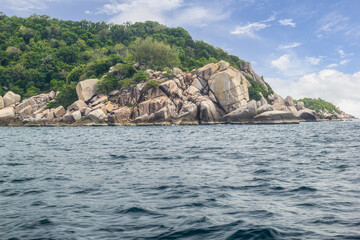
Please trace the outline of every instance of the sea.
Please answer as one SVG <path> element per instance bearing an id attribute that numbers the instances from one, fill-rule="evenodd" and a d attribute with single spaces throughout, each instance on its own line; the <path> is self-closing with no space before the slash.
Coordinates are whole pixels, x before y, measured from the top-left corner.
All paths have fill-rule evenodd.
<path id="1" fill-rule="evenodd" d="M 115 127 L 0 127 L 0 239 L 210 239 L 360 239 L 360 121 L 355 121 L 304 123 L 293 125 L 211 125 L 189 126 Z"/>

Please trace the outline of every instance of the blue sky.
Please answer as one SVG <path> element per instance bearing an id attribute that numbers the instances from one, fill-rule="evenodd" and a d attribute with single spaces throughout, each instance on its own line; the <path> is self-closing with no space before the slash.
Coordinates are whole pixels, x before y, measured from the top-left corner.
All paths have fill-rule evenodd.
<path id="1" fill-rule="evenodd" d="M 290 95 L 295 98 L 306 97 L 321 97 L 336 104 L 345 111 L 360 117 L 360 16 L 360 0 L 345 0 L 341 1 L 329 0 L 256 0 L 200 1 L 176 0 L 62 0 L 0 0 L 0 10 L 10 16 L 14 15 L 26 17 L 34 13 L 50 15 L 50 17 L 68 20 L 80 20 L 103 21 L 117 23 L 151 20 L 157 21 L 168 26 L 183 27 L 197 40 L 203 40 L 215 46 L 223 48 L 230 53 L 250 62 L 257 73 L 265 78 L 282 97 Z"/>

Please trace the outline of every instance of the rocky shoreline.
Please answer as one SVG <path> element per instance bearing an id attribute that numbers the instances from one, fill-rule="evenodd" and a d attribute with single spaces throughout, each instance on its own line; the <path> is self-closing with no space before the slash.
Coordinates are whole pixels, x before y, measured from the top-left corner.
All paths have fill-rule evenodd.
<path id="1" fill-rule="evenodd" d="M 296 124 L 302 121 L 327 121 L 353 119 L 354 117 L 344 113 L 332 113 L 326 112 L 318 113 L 304 107 L 302 102 L 294 103 L 292 97 L 288 96 L 284 99 L 275 93 L 269 94 L 266 99 L 260 92 L 261 99 L 257 101 L 250 99 L 249 89 L 252 85 L 248 79 L 250 78 L 269 92 L 268 85 L 252 69 L 250 63 L 240 63 L 240 71 L 232 67 L 226 62 L 220 61 L 189 72 L 183 72 L 177 68 L 172 69 L 170 77 L 167 71 L 154 71 L 147 68 L 148 80 L 133 87 L 125 88 L 113 91 L 106 95 L 98 93 L 97 88 L 99 79 L 89 79 L 79 82 L 76 88 L 78 100 L 66 108 L 62 106 L 50 109 L 45 108 L 48 103 L 55 100 L 57 93 L 52 92 L 31 97 L 22 101 L 20 96 L 10 91 L 0 98 L 0 126 L 115 126 L 122 125 L 126 126 L 163 125 L 234 124 Z M 109 71 L 116 73 L 117 69 L 114 65 Z"/>

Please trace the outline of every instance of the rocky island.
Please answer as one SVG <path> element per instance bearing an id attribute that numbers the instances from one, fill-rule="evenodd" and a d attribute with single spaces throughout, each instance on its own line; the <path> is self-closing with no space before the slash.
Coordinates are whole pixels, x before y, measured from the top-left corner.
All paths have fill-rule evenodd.
<path id="1" fill-rule="evenodd" d="M 267 83 L 252 70 L 250 63 L 240 63 L 239 70 L 232 67 L 228 62 L 222 61 L 217 63 L 211 63 L 199 69 L 188 72 L 184 72 L 178 68 L 173 68 L 169 76 L 169 68 L 162 71 L 146 70 L 147 80 L 132 86 L 111 91 L 107 94 L 99 93 L 97 88 L 101 80 L 95 79 L 89 79 L 79 82 L 75 89 L 79 99 L 66 108 L 59 106 L 55 108 L 47 108 L 49 103 L 55 101 L 57 93 L 53 91 L 49 93 L 37 95 L 20 101 L 21 97 L 10 91 L 0 98 L 0 126 L 55 126 L 146 125 L 169 125 L 173 124 L 184 125 L 207 124 L 295 124 L 301 121 L 324 121 L 350 119 L 354 116 L 343 113 L 316 112 L 305 107 L 303 102 L 294 103 L 293 98 L 288 96 L 284 99 L 272 91 Z M 268 92 L 267 100 L 260 91 L 261 98 L 257 101 L 250 98 L 249 93 L 252 84 L 259 84 Z M 110 68 L 109 72 L 117 73 L 120 63 Z M 139 68 L 144 66 L 134 65 Z"/>

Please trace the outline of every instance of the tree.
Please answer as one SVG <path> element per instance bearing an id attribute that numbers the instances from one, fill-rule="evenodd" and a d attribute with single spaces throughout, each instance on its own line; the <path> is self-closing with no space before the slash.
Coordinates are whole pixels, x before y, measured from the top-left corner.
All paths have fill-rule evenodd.
<path id="1" fill-rule="evenodd" d="M 152 39 L 152 37 L 148 37 L 145 39 L 137 38 L 131 46 L 132 53 L 134 60 L 142 65 L 152 68 L 157 69 L 161 69 L 165 67 L 172 67 L 180 65 L 180 61 L 177 54 L 174 49 L 167 45 L 162 42 L 158 42 Z"/>

